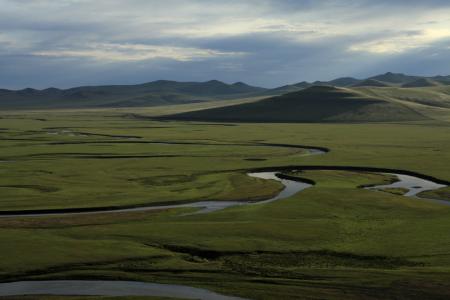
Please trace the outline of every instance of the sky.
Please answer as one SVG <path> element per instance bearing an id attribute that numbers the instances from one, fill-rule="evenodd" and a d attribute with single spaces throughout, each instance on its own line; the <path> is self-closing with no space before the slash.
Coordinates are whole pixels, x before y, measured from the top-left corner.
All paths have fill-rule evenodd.
<path id="1" fill-rule="evenodd" d="M 82 85 L 117 84 L 136 84 L 161 79 L 183 81 L 206 81 L 215 79 L 230 83 L 241 81 L 257 86 L 272 87 L 303 81 L 328 80 L 343 76 L 362 78 L 390 71 L 418 75 L 450 75 L 450 0 L 358 0 L 239 0 L 158 0 L 0 0 L 0 88 L 18 89 L 26 87 L 40 88 L 55 87 L 64 88 Z"/>

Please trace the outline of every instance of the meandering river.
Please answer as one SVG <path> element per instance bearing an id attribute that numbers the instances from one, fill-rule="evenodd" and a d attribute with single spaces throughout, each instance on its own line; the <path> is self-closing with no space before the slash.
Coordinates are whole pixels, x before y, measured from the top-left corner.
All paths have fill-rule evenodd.
<path id="1" fill-rule="evenodd" d="M 71 295 L 82 296 L 86 295 L 97 296 L 153 296 L 189 299 L 228 300 L 243 300 L 243 298 L 231 297 L 212 292 L 208 290 L 179 285 L 124 281 L 102 281 L 56 280 L 54 281 L 26 281 L 7 283 L 0 283 L 0 296 L 41 295 Z M 279 181 L 284 187 L 278 194 L 267 200 L 257 202 L 245 201 L 204 201 L 192 203 L 175 205 L 152 206 L 116 209 L 95 209 L 91 211 L 67 212 L 61 211 L 38 213 L 40 212 L 21 212 L 4 214 L 0 217 L 19 217 L 88 214 L 110 213 L 157 210 L 175 208 L 200 208 L 195 214 L 209 213 L 234 206 L 251 205 L 260 205 L 288 198 L 312 186 L 313 182 L 303 182 L 292 177 L 280 176 L 280 171 L 288 171 L 281 167 L 279 171 L 249 172 L 248 176 L 262 179 Z M 380 190 L 388 188 L 403 188 L 407 190 L 404 196 L 419 198 L 418 194 L 425 191 L 434 190 L 446 187 L 445 185 L 415 176 L 400 173 L 374 172 L 373 168 L 368 168 L 367 172 L 394 175 L 398 180 L 390 184 L 369 187 L 366 189 Z M 309 149 L 311 155 L 319 155 L 327 152 L 320 149 Z M 423 199 L 446 205 L 450 205 L 450 201 Z M 337 170 L 343 167 L 336 167 Z"/>
<path id="2" fill-rule="evenodd" d="M 97 214 L 148 211 L 181 208 L 198 208 L 198 210 L 192 214 L 202 214 L 209 213 L 225 209 L 230 207 L 248 205 L 260 205 L 288 198 L 314 185 L 310 182 L 305 182 L 300 179 L 296 179 L 292 177 L 288 178 L 280 175 L 282 171 L 289 171 L 285 168 L 280 168 L 280 171 L 268 171 L 247 173 L 248 176 L 267 180 L 274 180 L 279 182 L 284 186 L 283 190 L 273 197 L 262 201 L 202 201 L 184 204 L 162 205 L 154 205 L 135 207 L 113 208 L 90 208 L 75 210 L 31 211 L 5 212 L 0 212 L 0 218 L 13 217 L 31 217 L 61 215 L 74 215 Z M 425 191 L 436 190 L 447 186 L 415 176 L 398 173 L 387 173 L 382 171 L 376 172 L 372 168 L 368 168 L 368 172 L 395 176 L 399 179 L 392 184 L 368 187 L 367 189 L 378 190 L 389 188 L 403 188 L 408 190 L 404 196 L 419 198 L 418 194 Z M 309 155 L 321 155 L 327 153 L 323 148 L 307 148 Z M 445 201 L 420 198 L 426 200 L 446 205 L 450 205 L 450 201 Z M 359 171 L 364 171 L 364 168 L 358 168 Z M 330 167 L 323 168 L 330 170 Z M 337 167 L 337 169 L 342 169 L 342 167 Z"/>

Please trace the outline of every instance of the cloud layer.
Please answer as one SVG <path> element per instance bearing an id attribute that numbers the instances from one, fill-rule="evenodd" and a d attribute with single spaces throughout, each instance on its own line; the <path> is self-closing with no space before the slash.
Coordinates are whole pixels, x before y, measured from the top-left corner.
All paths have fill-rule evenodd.
<path id="1" fill-rule="evenodd" d="M 245 1 L 187 0 L 57 0 L 0 0 L 0 87 L 10 88 L 59 86 L 65 87 L 87 84 L 134 83 L 162 79 L 193 81 L 215 79 L 231 82 L 243 81 L 268 87 L 305 80 L 330 79 L 340 76 L 365 76 L 388 71 L 430 75 L 450 73 L 450 2 L 437 0 L 421 1 L 375 1 L 329 0 L 323 1 L 301 0 L 249 0 Z"/>

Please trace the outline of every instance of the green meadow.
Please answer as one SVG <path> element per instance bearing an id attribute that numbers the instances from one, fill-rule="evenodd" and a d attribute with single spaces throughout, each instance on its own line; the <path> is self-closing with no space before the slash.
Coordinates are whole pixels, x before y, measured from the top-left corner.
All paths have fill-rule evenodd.
<path id="1" fill-rule="evenodd" d="M 402 196 L 400 191 L 376 191 L 360 189 L 361 185 L 382 183 L 390 178 L 378 174 L 343 171 L 305 171 L 297 175 L 316 181 L 316 185 L 289 198 L 268 204 L 235 207 L 208 214 L 192 214 L 192 208 L 138 212 L 38 217 L 0 218 L 0 278 L 1 282 L 38 279 L 87 279 L 130 280 L 184 284 L 251 299 L 371 299 L 378 298 L 409 299 L 444 299 L 450 297 L 450 206 Z M 405 122 L 320 124 L 252 123 L 221 123 L 170 121 L 159 121 L 152 118 L 167 110 L 172 113 L 198 109 L 200 103 L 167 108 L 30 111 L 10 111 L 0 113 L 0 212 L 13 211 L 105 207 L 125 207 L 195 202 L 203 200 L 263 200 L 277 194 L 282 188 L 281 183 L 248 177 L 245 173 L 258 168 L 308 165 L 378 167 L 412 171 L 450 181 L 450 126 L 444 119 Z M 307 150 L 285 145 L 303 145 L 329 148 L 329 154 L 310 156 Z M 432 192 L 430 197 L 450 200 L 448 188 Z M 92 299 L 88 297 L 43 297 L 34 299 Z M 158 299 L 149 297 L 125 297 L 121 299 Z"/>

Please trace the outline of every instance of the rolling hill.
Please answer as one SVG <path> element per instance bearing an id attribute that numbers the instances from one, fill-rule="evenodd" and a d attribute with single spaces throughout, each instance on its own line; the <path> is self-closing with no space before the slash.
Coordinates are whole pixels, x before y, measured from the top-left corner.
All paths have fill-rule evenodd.
<path id="1" fill-rule="evenodd" d="M 404 88 L 433 86 L 442 85 L 450 85 L 450 76 L 437 76 L 431 77 L 413 76 L 397 73 L 387 72 L 387 73 L 374 76 L 364 79 L 358 79 L 351 77 L 343 77 L 328 81 L 317 81 L 310 83 L 304 81 L 300 83 L 288 85 L 278 88 L 269 90 L 264 93 L 267 95 L 281 95 L 283 91 L 285 93 L 299 91 L 308 87 L 315 86 L 325 86 L 348 87 L 404 87 Z"/>
<path id="2" fill-rule="evenodd" d="M 450 85 L 450 76 L 439 76 L 429 77 L 413 76 L 397 73 L 387 72 L 387 73 L 370 77 L 366 79 L 358 79 L 351 77 L 343 77 L 328 81 L 321 81 L 307 82 L 305 81 L 298 83 L 287 85 L 273 89 L 268 90 L 262 93 L 262 95 L 273 96 L 299 91 L 312 86 L 324 86 L 347 87 L 401 87 L 405 88 Z"/>
<path id="3" fill-rule="evenodd" d="M 21 108 L 73 108 L 96 107 L 122 107 L 151 106 L 190 103 L 217 99 L 238 98 L 263 92 L 267 89 L 250 86 L 240 82 L 232 84 L 227 84 L 216 80 L 212 80 L 207 82 L 180 82 L 160 80 L 158 81 L 136 85 L 85 86 L 68 89 L 61 89 L 51 88 L 43 90 L 38 90 L 29 88 L 15 91 L 2 89 L 0 92 L 0 108 L 8 108 L 12 109 Z"/>
<path id="4" fill-rule="evenodd" d="M 407 75 L 401 73 L 397 73 L 387 72 L 387 73 L 380 75 L 375 76 L 368 78 L 368 79 L 386 83 L 394 84 L 398 84 L 399 85 L 415 81 L 421 77 L 417 76 L 413 76 Z"/>
<path id="5" fill-rule="evenodd" d="M 386 87 L 390 86 L 386 83 L 381 81 L 379 81 L 375 79 L 366 79 L 366 80 L 359 82 L 352 86 L 357 87 L 361 87 L 365 86 L 376 87 Z"/>
<path id="6" fill-rule="evenodd" d="M 363 80 L 353 78 L 351 77 L 343 77 L 328 81 L 316 81 L 311 85 L 323 85 L 328 86 L 345 87 L 349 87 L 354 85 L 362 81 Z"/>
<path id="7" fill-rule="evenodd" d="M 329 86 L 313 86 L 304 90 L 262 100 L 256 102 L 224 107 L 195 111 L 162 117 L 166 119 L 184 120 L 211 121 L 260 122 L 375 122 L 398 121 L 416 121 L 429 119 L 428 117 L 399 101 L 381 97 L 372 97 L 356 89 L 340 88 Z"/>
<path id="8" fill-rule="evenodd" d="M 136 85 L 85 86 L 66 89 L 51 88 L 40 90 L 28 88 L 20 90 L 12 90 L 0 89 L 0 109 L 43 109 L 66 108 L 95 108 L 141 107 L 162 106 L 205 102 L 209 101 L 264 97 L 279 96 L 304 90 L 313 86 L 332 86 L 344 88 L 381 88 L 385 89 L 389 87 L 402 88 L 406 90 L 413 89 L 415 93 L 420 88 L 450 86 L 450 76 L 421 77 L 390 72 L 365 79 L 358 79 L 351 77 L 342 77 L 329 81 L 301 82 L 270 89 L 251 86 L 239 81 L 233 84 L 228 84 L 215 80 L 204 82 L 181 82 L 162 80 Z"/>
<path id="9" fill-rule="evenodd" d="M 406 88 L 417 87 L 427 87 L 436 86 L 440 85 L 440 83 L 428 78 L 419 78 L 417 80 L 403 84 L 402 87 Z"/>
<path id="10" fill-rule="evenodd" d="M 381 75 L 374 76 L 367 79 L 371 80 L 375 80 L 379 82 L 383 83 L 387 85 L 403 87 L 407 88 L 410 87 L 417 87 L 439 85 L 446 85 L 450 84 L 450 76 L 437 76 L 431 77 L 417 76 L 413 76 L 407 75 L 400 73 L 396 73 L 388 72 Z"/>
<path id="11" fill-rule="evenodd" d="M 265 95 L 280 95 L 284 94 L 301 90 L 312 86 L 314 84 L 304 81 L 296 84 L 287 85 L 272 89 L 266 91 L 261 94 Z"/>

